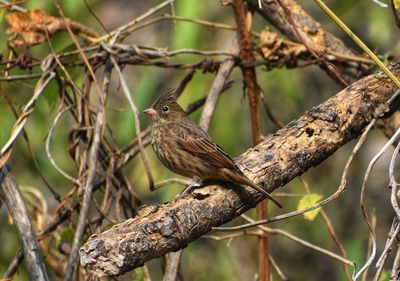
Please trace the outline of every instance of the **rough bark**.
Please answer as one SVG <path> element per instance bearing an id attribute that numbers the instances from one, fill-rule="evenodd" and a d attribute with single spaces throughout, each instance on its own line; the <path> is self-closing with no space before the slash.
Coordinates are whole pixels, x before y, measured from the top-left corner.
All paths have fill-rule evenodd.
<path id="1" fill-rule="evenodd" d="M 83 268 L 96 275 L 119 275 L 139 266 L 152 259 L 183 248 L 190 242 L 209 231 L 212 227 L 221 225 L 233 219 L 249 209 L 254 207 L 263 199 L 260 194 L 247 187 L 239 189 L 225 183 L 224 185 L 212 185 L 196 190 L 188 196 L 176 199 L 161 205 L 144 206 L 138 212 L 136 217 L 125 221 L 100 234 L 93 235 L 80 250 L 80 258 Z M 272 191 L 326 159 L 344 144 L 360 135 L 367 124 L 375 117 L 387 111 L 386 103 L 396 89 L 393 83 L 381 72 L 363 78 L 323 103 L 309 110 L 300 118 L 294 121 L 239 157 L 237 163 L 252 180 L 267 187 L 267 191 Z M 400 65 L 391 69 L 398 78 L 400 73 Z"/>

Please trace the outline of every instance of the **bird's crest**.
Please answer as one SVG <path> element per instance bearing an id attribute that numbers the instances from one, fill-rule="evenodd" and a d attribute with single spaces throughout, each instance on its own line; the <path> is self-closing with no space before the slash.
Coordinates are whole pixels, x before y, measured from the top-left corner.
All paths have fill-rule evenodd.
<path id="1" fill-rule="evenodd" d="M 153 103 L 152 107 L 155 108 L 156 108 L 156 106 L 160 104 L 164 104 L 172 102 L 176 102 L 176 93 L 175 95 L 176 90 L 174 87 L 166 92 L 161 94 Z"/>
<path id="2" fill-rule="evenodd" d="M 154 109 L 154 114 L 152 114 L 154 121 L 164 124 L 178 122 L 176 121 L 181 121 L 187 118 L 185 111 L 179 105 L 176 101 L 176 89 L 172 89 L 160 95 L 155 101 L 152 106 L 153 111 Z"/>

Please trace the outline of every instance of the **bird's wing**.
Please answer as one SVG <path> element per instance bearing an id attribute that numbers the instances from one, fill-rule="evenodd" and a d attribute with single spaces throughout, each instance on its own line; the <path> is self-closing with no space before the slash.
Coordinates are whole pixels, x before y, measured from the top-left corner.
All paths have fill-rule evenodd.
<path id="1" fill-rule="evenodd" d="M 183 149 L 187 151 L 195 156 L 200 157 L 212 163 L 218 167 L 231 169 L 240 171 L 236 165 L 230 157 L 214 142 L 210 139 L 205 137 L 199 136 L 192 136 L 184 135 L 179 137 L 177 141 L 179 146 Z"/>

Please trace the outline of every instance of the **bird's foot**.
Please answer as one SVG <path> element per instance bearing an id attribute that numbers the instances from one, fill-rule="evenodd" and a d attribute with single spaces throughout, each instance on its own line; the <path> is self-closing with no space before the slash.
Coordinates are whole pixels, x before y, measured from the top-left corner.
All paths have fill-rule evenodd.
<path id="1" fill-rule="evenodd" d="M 196 189 L 202 186 L 202 182 L 199 179 L 195 178 L 194 178 L 189 185 L 182 190 L 182 192 L 177 195 L 176 198 L 183 197 L 189 194 L 195 189 Z"/>

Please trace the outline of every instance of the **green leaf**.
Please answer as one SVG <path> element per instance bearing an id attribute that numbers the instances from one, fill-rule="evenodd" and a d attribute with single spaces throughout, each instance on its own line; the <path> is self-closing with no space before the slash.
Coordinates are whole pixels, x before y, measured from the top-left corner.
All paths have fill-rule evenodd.
<path id="1" fill-rule="evenodd" d="M 309 207 L 317 203 L 322 197 L 320 194 L 312 193 L 311 194 L 307 194 L 302 197 L 299 201 L 298 205 L 297 210 L 301 210 Z M 304 218 L 311 221 L 315 219 L 315 218 L 318 214 L 320 210 L 320 208 L 317 208 L 317 209 L 304 213 Z"/>

